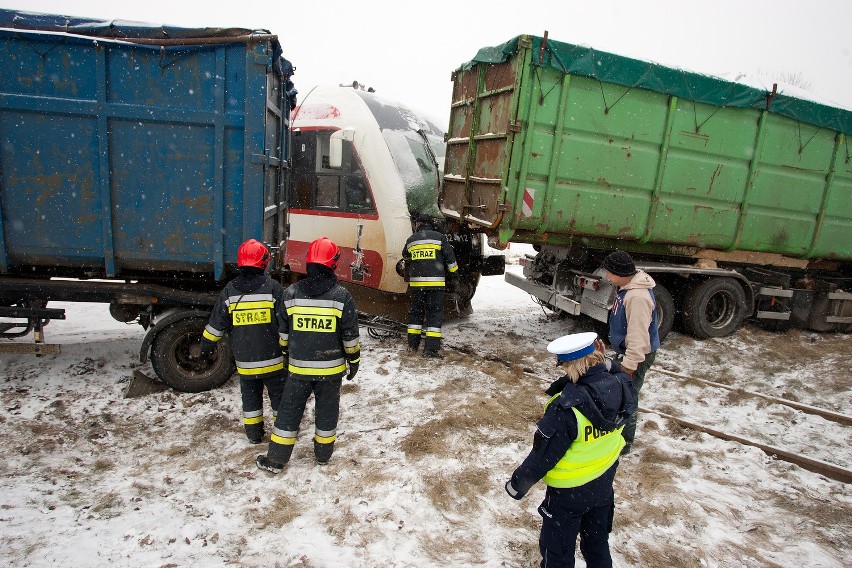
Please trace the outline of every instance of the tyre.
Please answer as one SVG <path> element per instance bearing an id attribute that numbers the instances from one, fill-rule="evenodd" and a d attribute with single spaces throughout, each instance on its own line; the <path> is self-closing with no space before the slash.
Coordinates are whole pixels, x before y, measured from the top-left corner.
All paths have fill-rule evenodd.
<path id="1" fill-rule="evenodd" d="M 657 284 L 653 289 L 656 306 L 659 339 L 661 344 L 672 329 L 675 320 L 676 308 L 674 300 L 671 294 L 664 286 Z M 588 316 L 583 316 L 585 319 L 584 328 L 589 328 L 603 338 L 607 338 L 609 333 L 609 326 L 608 322 L 601 322 Z"/>
<path id="2" fill-rule="evenodd" d="M 852 316 L 852 302 L 848 301 L 836 301 L 836 303 L 828 299 L 827 293 L 821 293 L 816 296 L 810 309 L 810 313 L 807 322 L 807 327 L 812 330 L 821 332 L 834 331 L 844 333 L 848 333 L 852 332 L 852 324 L 834 323 L 825 322 L 827 316 L 835 316 L 848 317 Z"/>
<path id="3" fill-rule="evenodd" d="M 691 286 L 685 294 L 682 305 L 682 321 L 685 331 L 698 339 L 714 337 L 724 337 L 734 332 L 746 316 L 746 296 L 742 288 L 736 280 L 726 277 L 713 277 Z"/>
<path id="4" fill-rule="evenodd" d="M 456 292 L 459 296 L 459 303 L 465 307 L 469 307 L 479 282 L 480 278 L 480 273 L 473 273 L 471 274 L 465 274 L 460 277 L 457 287 Z"/>
<path id="5" fill-rule="evenodd" d="M 656 303 L 656 308 L 658 324 L 658 332 L 661 344 L 671 330 L 675 319 L 676 309 L 675 303 L 671 294 L 664 286 L 657 284 L 653 290 Z"/>
<path id="6" fill-rule="evenodd" d="M 227 337 L 218 342 L 211 361 L 205 364 L 190 358 L 191 348 L 197 353 L 197 346 L 200 342 L 206 321 L 200 318 L 191 317 L 176 321 L 158 333 L 152 344 L 151 353 L 151 360 L 153 368 L 158 377 L 168 386 L 181 392 L 194 393 L 210 390 L 218 387 L 225 383 L 235 371 L 235 367 Z"/>
<path id="7" fill-rule="evenodd" d="M 446 288 L 444 314 L 447 320 L 459 315 L 470 315 L 472 312 L 471 302 L 474 295 L 480 279 L 480 273 L 462 273 L 458 278 L 455 288 Z"/>

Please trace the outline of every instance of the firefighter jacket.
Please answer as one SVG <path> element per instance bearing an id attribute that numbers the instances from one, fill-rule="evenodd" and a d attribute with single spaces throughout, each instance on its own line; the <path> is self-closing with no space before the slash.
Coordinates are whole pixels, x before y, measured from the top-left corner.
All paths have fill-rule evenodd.
<path id="1" fill-rule="evenodd" d="M 621 429 L 636 409 L 634 388 L 628 377 L 620 372 L 611 372 L 602 364 L 593 366 L 575 383 L 559 379 L 565 385 L 563 391 L 549 400 L 543 417 L 538 423 L 532 451 L 520 466 L 514 472 L 507 489 L 514 498 L 521 499 L 538 480 L 543 479 L 548 486 L 561 488 L 581 486 L 604 474 L 617 460 L 625 443 L 621 435 Z"/>
<path id="2" fill-rule="evenodd" d="M 284 304 L 286 315 L 283 327 L 283 337 L 289 353 L 289 372 L 291 378 L 314 381 L 336 379 L 347 374 L 347 361 L 352 375 L 360 362 L 359 322 L 354 300 L 349 291 L 339 285 L 330 270 L 311 263 L 308 268 L 309 277 L 289 287 L 284 293 Z"/>
<path id="3" fill-rule="evenodd" d="M 430 228 L 422 227 L 408 238 L 402 252 L 403 256 L 410 268 L 410 275 L 409 284 L 413 287 L 444 287 L 447 274 L 457 273 L 458 267 L 453 249 L 443 234 Z"/>
<path id="4" fill-rule="evenodd" d="M 280 284 L 262 273 L 239 276 L 227 284 L 219 296 L 203 333 L 202 352 L 212 352 L 212 343 L 218 342 L 227 333 L 231 338 L 231 347 L 239 375 L 244 378 L 266 378 L 285 374 L 285 334 L 284 289 Z"/>

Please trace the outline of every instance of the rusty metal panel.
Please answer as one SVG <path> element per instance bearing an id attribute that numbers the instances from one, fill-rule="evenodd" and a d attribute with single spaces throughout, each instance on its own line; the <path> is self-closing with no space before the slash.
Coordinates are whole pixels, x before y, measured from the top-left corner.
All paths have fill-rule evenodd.
<path id="1" fill-rule="evenodd" d="M 0 36 L 0 166 L 0 272 L 39 271 L 110 276 L 177 271 L 200 274 L 211 281 L 223 278 L 225 264 L 235 262 L 238 244 L 249 236 L 278 243 L 284 221 L 281 187 L 289 106 L 281 105 L 283 76 L 273 68 L 277 40 L 272 36 L 240 40 L 199 39 L 200 44 L 175 47 L 138 45 L 101 38 L 69 38 L 63 33 L 14 31 Z"/>
<path id="2" fill-rule="evenodd" d="M 580 238 L 593 246 L 658 251 L 673 247 L 774 253 L 800 258 L 852 259 L 852 209 L 849 205 L 852 177 L 848 147 L 844 134 L 825 127 L 802 123 L 783 115 L 741 105 L 726 107 L 680 98 L 665 90 L 610 83 L 588 75 L 570 75 L 560 70 L 573 64 L 563 58 L 587 51 L 560 51 L 560 65 L 542 65 L 522 37 L 505 61 L 476 62 L 455 72 L 457 93 L 464 92 L 465 105 L 452 108 L 451 122 L 459 127 L 459 141 L 449 153 L 445 170 L 454 188 L 443 193 L 441 205 L 445 214 L 465 219 L 504 239 L 535 243 L 569 244 Z"/>
<path id="3" fill-rule="evenodd" d="M 518 64 L 514 61 L 454 72 L 454 86 L 445 170 L 445 187 L 441 199 L 442 212 L 452 217 L 465 218 L 474 223 L 495 226 L 499 222 L 503 197 L 504 177 L 510 157 L 508 141 L 513 133 L 514 113 L 517 106 L 515 98 Z"/>

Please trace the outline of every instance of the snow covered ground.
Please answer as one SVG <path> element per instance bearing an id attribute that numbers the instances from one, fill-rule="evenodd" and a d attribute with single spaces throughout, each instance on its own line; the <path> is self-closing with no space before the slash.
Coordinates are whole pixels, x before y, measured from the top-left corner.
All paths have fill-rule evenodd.
<path id="1" fill-rule="evenodd" d="M 47 342 L 63 344 L 60 356 L 3 355 L 0 364 L 0 431 L 5 441 L 0 452 L 0 553 L 9 566 L 217 566 L 356 567 L 537 566 L 538 506 L 545 490 L 539 483 L 522 502 L 507 497 L 502 485 L 526 454 L 545 398 L 542 390 L 557 376 L 544 346 L 558 335 L 587 329 L 588 321 L 556 318 L 499 277 L 485 277 L 474 300 L 474 315 L 445 325 L 446 360 L 438 364 L 404 352 L 404 337 L 376 341 L 362 329 L 362 366 L 354 382 L 344 384 L 338 444 L 332 462 L 322 467 L 313 462 L 311 402 L 293 458 L 283 473 L 275 477 L 254 468 L 254 457 L 266 447 L 249 445 L 241 431 L 238 381 L 211 392 L 187 395 L 169 390 L 129 400 L 121 397 L 134 369 L 153 375 L 150 366 L 137 363 L 143 329 L 111 320 L 105 305 L 64 304 L 69 318 L 46 327 Z M 616 480 L 616 517 L 611 543 L 616 566 L 732 567 L 777 566 L 846 567 L 852 554 L 852 487 L 775 459 L 754 448 L 690 431 L 648 411 L 642 414 L 634 452 L 622 460 Z M 730 338 L 699 342 L 674 332 L 659 353 L 657 367 L 847 413 L 852 409 L 848 336 L 797 331 L 774 335 L 748 324 Z M 852 440 L 847 430 L 821 419 L 652 371 L 643 390 L 642 405 L 850 468 Z"/>

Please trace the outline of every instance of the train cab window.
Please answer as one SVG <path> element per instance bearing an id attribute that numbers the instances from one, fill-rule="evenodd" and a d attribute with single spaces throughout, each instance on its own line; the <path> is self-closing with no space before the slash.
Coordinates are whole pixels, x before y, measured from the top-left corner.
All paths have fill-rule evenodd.
<path id="1" fill-rule="evenodd" d="M 331 168 L 329 158 L 329 139 L 333 131 L 301 131 L 294 133 L 293 154 L 293 173 L 290 192 L 292 208 L 336 211 L 354 213 L 376 213 L 375 205 L 364 172 L 352 143 L 348 141 L 343 141 L 343 160 L 340 168 Z"/>

